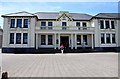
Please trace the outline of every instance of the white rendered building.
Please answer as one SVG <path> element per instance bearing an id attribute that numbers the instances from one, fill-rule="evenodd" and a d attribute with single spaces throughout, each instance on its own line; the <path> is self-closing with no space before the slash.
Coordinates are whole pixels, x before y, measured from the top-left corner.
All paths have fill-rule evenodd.
<path id="1" fill-rule="evenodd" d="M 2 43 L 3 31 L 0 25 L 0 48 L 2 48 Z"/>
<path id="2" fill-rule="evenodd" d="M 40 53 L 49 52 L 59 52 L 60 46 L 62 43 L 65 47 L 65 52 L 74 52 L 93 51 L 120 51 L 120 37 L 118 34 L 120 33 L 119 26 L 119 21 L 118 14 L 116 13 L 100 13 L 95 16 L 87 15 L 89 14 L 75 13 L 70 13 L 66 11 L 54 12 L 44 12 L 30 13 L 23 11 L 24 12 L 20 12 L 3 15 L 1 16 L 4 18 L 3 33 L 3 45 L 2 52 L 36 52 Z"/>

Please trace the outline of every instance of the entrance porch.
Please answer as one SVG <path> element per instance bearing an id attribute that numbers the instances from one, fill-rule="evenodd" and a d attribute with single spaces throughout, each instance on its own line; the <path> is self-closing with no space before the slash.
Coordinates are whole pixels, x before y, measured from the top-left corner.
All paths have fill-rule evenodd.
<path id="1" fill-rule="evenodd" d="M 64 45 L 66 49 L 70 49 L 74 50 L 72 49 L 88 48 L 94 49 L 94 35 L 93 33 L 89 34 L 74 33 L 36 33 L 35 36 L 35 48 L 37 49 L 41 48 L 39 49 L 50 49 L 48 48 L 56 49 L 60 49 L 60 45 L 62 44 Z"/>

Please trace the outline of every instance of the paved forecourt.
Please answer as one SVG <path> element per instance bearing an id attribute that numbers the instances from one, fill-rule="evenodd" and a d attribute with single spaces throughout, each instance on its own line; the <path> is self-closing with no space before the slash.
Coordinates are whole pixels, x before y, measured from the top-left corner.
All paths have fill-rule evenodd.
<path id="1" fill-rule="evenodd" d="M 2 72 L 5 71 L 7 71 L 9 73 L 9 77 L 117 77 L 118 75 L 118 54 L 116 53 L 80 53 L 78 54 L 2 54 Z"/>

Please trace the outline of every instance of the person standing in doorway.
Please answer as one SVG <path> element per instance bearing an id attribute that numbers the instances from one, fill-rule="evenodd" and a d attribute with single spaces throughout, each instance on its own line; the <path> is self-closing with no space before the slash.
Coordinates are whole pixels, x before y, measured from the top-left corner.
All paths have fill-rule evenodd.
<path id="1" fill-rule="evenodd" d="M 61 44 L 60 48 L 61 50 L 62 55 L 64 50 L 64 46 L 65 45 Z"/>

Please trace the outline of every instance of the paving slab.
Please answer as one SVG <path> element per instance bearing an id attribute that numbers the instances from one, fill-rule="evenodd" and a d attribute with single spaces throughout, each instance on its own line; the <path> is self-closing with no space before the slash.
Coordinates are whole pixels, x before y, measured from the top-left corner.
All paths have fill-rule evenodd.
<path id="1" fill-rule="evenodd" d="M 9 73 L 9 77 L 118 77 L 118 54 L 113 52 L 114 53 L 90 53 L 68 54 L 2 54 L 2 72 L 6 71 Z"/>

